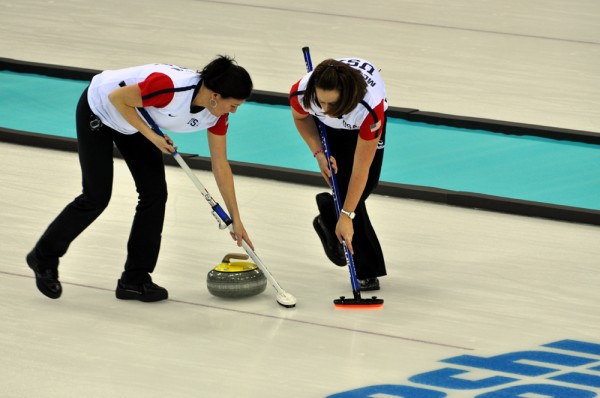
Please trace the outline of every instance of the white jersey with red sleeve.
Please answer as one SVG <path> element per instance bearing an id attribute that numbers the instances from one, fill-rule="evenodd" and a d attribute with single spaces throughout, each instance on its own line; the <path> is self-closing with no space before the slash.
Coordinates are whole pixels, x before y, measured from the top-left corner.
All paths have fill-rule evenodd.
<path id="1" fill-rule="evenodd" d="M 88 102 L 93 113 L 99 117 L 103 124 L 123 134 L 133 134 L 138 131 L 128 123 L 108 99 L 109 93 L 120 86 L 138 84 L 141 91 L 143 106 L 160 128 L 174 132 L 192 132 L 207 129 L 214 134 L 223 135 L 227 132 L 228 122 L 228 114 L 218 117 L 213 115 L 206 109 L 192 105 L 192 101 L 199 90 L 201 85 L 201 75 L 196 71 L 166 64 L 151 64 L 117 70 L 107 70 L 93 77 L 88 90 Z"/>
<path id="2" fill-rule="evenodd" d="M 369 140 L 377 138 L 381 135 L 384 121 L 384 113 L 388 108 L 384 83 L 378 71 L 373 64 L 365 60 L 357 58 L 344 58 L 338 60 L 357 70 L 362 74 L 367 84 L 367 92 L 362 100 L 354 110 L 338 118 L 333 118 L 324 114 L 321 108 L 317 104 L 312 103 L 310 108 L 306 109 L 303 104 L 303 101 L 305 89 L 312 72 L 310 72 L 292 86 L 290 93 L 290 103 L 293 109 L 301 114 L 309 114 L 317 117 L 321 122 L 330 127 L 338 129 L 353 130 L 360 130 L 360 136 L 364 139 Z"/>

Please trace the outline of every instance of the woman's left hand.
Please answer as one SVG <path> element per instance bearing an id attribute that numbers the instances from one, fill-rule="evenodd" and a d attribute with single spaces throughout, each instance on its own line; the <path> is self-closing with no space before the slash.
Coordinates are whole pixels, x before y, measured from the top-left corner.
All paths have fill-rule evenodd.
<path id="1" fill-rule="evenodd" d="M 353 223 L 351 219 L 343 215 L 342 214 L 338 221 L 336 226 L 335 233 L 340 243 L 344 240 L 351 254 L 354 255 L 352 244 L 353 234 L 354 234 Z"/>
<path id="2" fill-rule="evenodd" d="M 254 247 L 242 223 L 240 222 L 236 222 L 238 223 L 233 223 L 233 231 L 230 232 L 231 237 L 236 241 L 238 247 L 242 247 L 242 242 L 245 241 L 254 251 Z"/>
<path id="3" fill-rule="evenodd" d="M 330 187 L 331 187 L 330 179 L 332 174 L 332 172 L 329 167 L 326 156 L 322 153 L 317 155 L 317 159 L 318 163 L 321 173 Z M 334 157 L 330 156 L 331 167 L 333 171 L 336 175 L 338 170 L 336 161 Z"/>

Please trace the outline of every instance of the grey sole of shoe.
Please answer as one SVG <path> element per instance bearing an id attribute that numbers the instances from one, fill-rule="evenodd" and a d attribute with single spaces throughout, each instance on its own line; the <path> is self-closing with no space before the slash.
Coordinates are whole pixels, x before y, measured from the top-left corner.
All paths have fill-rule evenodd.
<path id="1" fill-rule="evenodd" d="M 168 299 L 168 294 L 157 296 L 147 296 L 133 290 L 121 289 L 116 291 L 116 298 L 122 300 L 134 300 L 144 302 L 153 302 L 162 301 Z"/>

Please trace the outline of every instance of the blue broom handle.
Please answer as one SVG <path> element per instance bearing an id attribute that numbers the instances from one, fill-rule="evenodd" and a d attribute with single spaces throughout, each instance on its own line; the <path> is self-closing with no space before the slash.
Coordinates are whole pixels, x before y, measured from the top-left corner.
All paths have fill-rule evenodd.
<path id="1" fill-rule="evenodd" d="M 339 201 L 339 190 L 331 162 L 326 130 L 324 124 L 319 120 L 317 120 L 317 125 L 323 148 L 331 174 L 330 178 L 336 213 L 336 217 L 339 219 L 341 212 L 341 207 Z M 346 261 L 349 268 L 352 287 L 355 298 L 360 298 L 360 289 L 356 275 L 355 267 L 352 254 L 350 252 L 344 239 L 342 239 L 342 243 L 344 250 Z M 313 70 L 309 47 L 303 47 L 302 49 L 307 70 L 309 73 Z"/>

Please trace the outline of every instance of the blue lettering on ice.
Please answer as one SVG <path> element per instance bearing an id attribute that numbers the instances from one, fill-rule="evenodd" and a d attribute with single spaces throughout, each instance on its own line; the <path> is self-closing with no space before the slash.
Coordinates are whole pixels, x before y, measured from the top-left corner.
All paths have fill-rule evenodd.
<path id="1" fill-rule="evenodd" d="M 473 398 L 524 398 L 529 394 L 546 398 L 590 398 L 597 397 L 600 390 L 600 374 L 593 374 L 600 371 L 600 344 L 571 340 L 563 340 L 543 345 L 545 351 L 537 350 L 519 351 L 488 357 L 468 355 L 457 356 L 439 361 L 448 364 L 457 365 L 462 368 L 446 367 L 409 377 L 407 382 L 402 384 L 390 384 L 369 386 L 328 396 L 328 398 L 437 398 L 452 397 L 452 392 L 469 391 Z M 468 374 L 476 370 L 487 375 L 479 377 Z"/>
<path id="2" fill-rule="evenodd" d="M 374 397 L 375 394 L 387 397 L 408 398 L 443 398 L 447 396 L 445 393 L 438 391 L 430 390 L 416 387 L 397 385 L 382 385 L 378 386 L 374 386 L 362 388 L 338 394 L 331 395 L 327 398 L 363 398 Z"/>
<path id="3" fill-rule="evenodd" d="M 517 361 L 525 360 L 548 364 L 553 364 L 574 367 L 583 365 L 598 361 L 592 359 L 539 351 L 523 351 L 495 356 L 487 358 L 466 355 L 443 360 L 443 362 L 459 365 L 491 370 L 526 376 L 539 376 L 557 371 L 557 368 L 524 364 Z"/>
<path id="4" fill-rule="evenodd" d="M 564 382 L 572 384 L 577 384 L 596 388 L 600 387 L 600 377 L 590 374 L 575 372 L 556 376 L 549 379 Z"/>
<path id="5" fill-rule="evenodd" d="M 474 398 L 522 398 L 526 396 L 523 394 L 536 394 L 540 396 L 551 398 L 592 398 L 598 396 L 594 392 L 556 385 L 536 384 L 527 385 L 517 386 L 478 395 Z"/>
<path id="6" fill-rule="evenodd" d="M 588 354 L 596 355 L 600 356 L 600 344 L 589 343 L 585 342 L 570 340 L 563 340 L 560 341 L 544 345 L 546 347 L 565 350 L 568 351 L 578 352 Z"/>
<path id="7" fill-rule="evenodd" d="M 452 368 L 446 368 L 421 374 L 411 377 L 409 380 L 415 383 L 420 384 L 458 390 L 469 390 L 487 388 L 509 383 L 518 380 L 518 379 L 508 377 L 496 376 L 474 381 L 453 377 L 455 376 L 467 373 L 470 371 Z"/>

